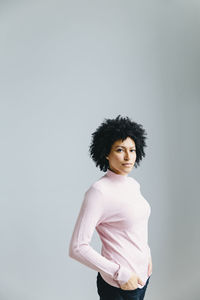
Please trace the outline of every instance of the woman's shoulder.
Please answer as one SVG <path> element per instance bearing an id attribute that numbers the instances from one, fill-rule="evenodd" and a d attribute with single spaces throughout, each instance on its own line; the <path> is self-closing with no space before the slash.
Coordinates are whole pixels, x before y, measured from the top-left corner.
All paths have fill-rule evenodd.
<path id="1" fill-rule="evenodd" d="M 136 186 L 136 187 L 140 188 L 140 183 L 134 178 L 130 176 L 129 177 L 130 182 Z"/>
<path id="2" fill-rule="evenodd" d="M 95 192 L 103 194 L 101 195 L 105 195 L 105 194 L 109 187 L 109 184 L 107 178 L 106 178 L 103 176 L 97 180 L 93 182 L 87 190 L 86 192 L 92 191 Z"/>

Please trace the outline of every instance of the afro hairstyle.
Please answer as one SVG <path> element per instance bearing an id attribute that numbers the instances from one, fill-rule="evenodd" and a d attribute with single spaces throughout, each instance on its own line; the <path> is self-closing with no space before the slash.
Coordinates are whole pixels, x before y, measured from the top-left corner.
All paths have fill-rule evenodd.
<path id="1" fill-rule="evenodd" d="M 102 171 L 106 172 L 109 167 L 109 163 L 105 156 L 109 155 L 109 154 L 113 144 L 115 141 L 120 140 L 124 141 L 128 136 L 134 140 L 136 147 L 136 160 L 134 166 L 135 167 L 139 166 L 142 157 L 145 157 L 144 147 L 146 147 L 146 132 L 141 124 L 136 123 L 126 116 L 127 117 L 123 117 L 119 115 L 114 119 L 105 119 L 92 135 L 92 139 L 91 143 L 89 147 L 89 155 L 95 163 L 97 168 L 98 166 Z"/>

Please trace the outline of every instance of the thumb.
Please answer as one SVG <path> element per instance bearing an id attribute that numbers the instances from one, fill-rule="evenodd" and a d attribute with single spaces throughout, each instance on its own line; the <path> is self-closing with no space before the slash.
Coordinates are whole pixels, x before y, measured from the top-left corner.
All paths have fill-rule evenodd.
<path id="1" fill-rule="evenodd" d="M 139 278 L 138 279 L 138 283 L 143 286 L 144 286 L 144 285 L 143 281 Z"/>

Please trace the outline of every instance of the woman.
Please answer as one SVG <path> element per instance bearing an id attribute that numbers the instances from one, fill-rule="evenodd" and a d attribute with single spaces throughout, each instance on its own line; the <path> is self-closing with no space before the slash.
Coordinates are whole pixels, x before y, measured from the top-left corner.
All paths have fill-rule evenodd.
<path id="1" fill-rule="evenodd" d="M 83 264 L 97 271 L 97 290 L 101 300 L 124 300 L 129 299 L 140 300 L 144 299 L 145 292 L 152 272 L 152 267 L 151 252 L 148 243 L 148 221 L 151 211 L 150 205 L 140 193 L 140 184 L 133 178 L 128 175 L 134 167 L 137 167 L 145 154 L 144 152 L 146 133 L 142 126 L 132 121 L 127 117 L 124 118 L 119 115 L 114 119 L 106 119 L 97 129 L 92 135 L 93 138 L 89 150 L 90 156 L 98 167 L 106 173 L 91 185 L 84 195 L 84 199 L 74 228 L 69 247 L 69 256 Z M 90 242 L 95 229 L 96 229 L 102 242 L 101 255 L 90 246 Z"/>

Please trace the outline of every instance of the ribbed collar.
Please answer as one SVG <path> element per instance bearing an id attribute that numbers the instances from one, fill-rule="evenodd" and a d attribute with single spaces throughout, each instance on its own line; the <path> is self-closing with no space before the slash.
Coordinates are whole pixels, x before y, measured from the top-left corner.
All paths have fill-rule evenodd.
<path id="1" fill-rule="evenodd" d="M 107 169 L 107 171 L 106 176 L 114 180 L 119 181 L 126 181 L 128 176 L 128 174 L 122 175 L 123 174 L 118 174 L 113 171 L 112 171 L 109 169 Z"/>

